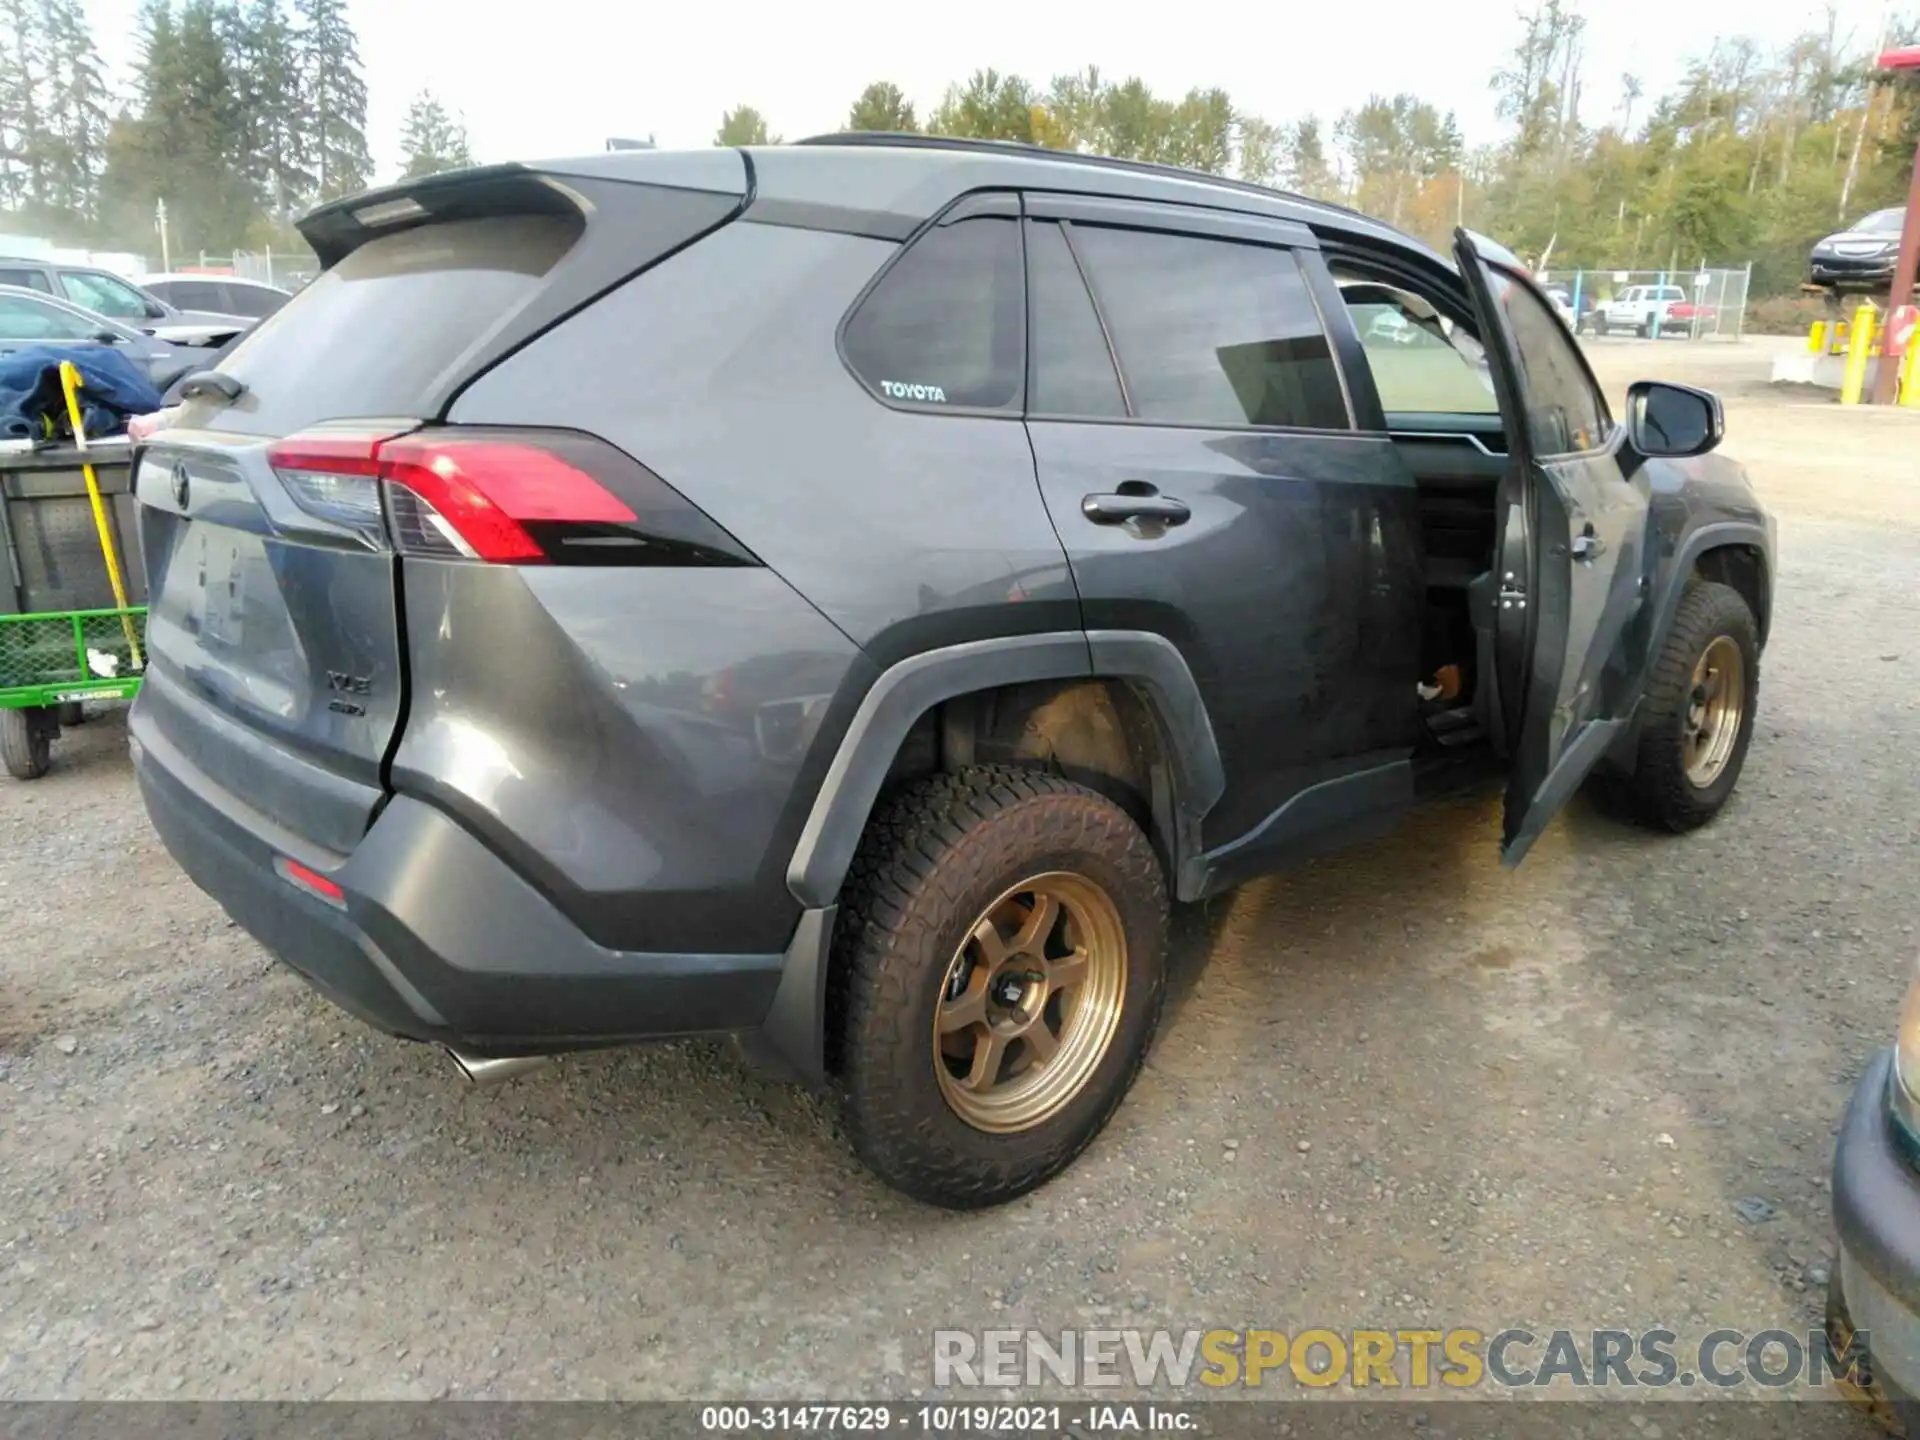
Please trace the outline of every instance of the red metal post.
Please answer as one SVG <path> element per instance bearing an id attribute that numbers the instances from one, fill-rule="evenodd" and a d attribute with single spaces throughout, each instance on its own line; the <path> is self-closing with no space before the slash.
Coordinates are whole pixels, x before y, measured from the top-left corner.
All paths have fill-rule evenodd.
<path id="1" fill-rule="evenodd" d="M 1888 322 L 1870 403 L 1884 405 L 1893 403 L 1902 358 L 1893 317 L 1903 307 L 1914 303 L 1916 282 L 1920 282 L 1920 150 L 1917 150 L 1888 310 Z M 1920 69 L 1920 46 L 1888 51 L 1879 57 L 1879 67 L 1891 69 Z"/>

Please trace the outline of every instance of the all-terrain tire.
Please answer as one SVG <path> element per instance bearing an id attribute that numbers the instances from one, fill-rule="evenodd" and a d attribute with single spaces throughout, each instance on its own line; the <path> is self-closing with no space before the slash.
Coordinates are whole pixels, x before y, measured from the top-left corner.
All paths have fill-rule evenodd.
<path id="1" fill-rule="evenodd" d="M 1642 707 L 1636 764 L 1620 793 L 1633 817 L 1651 827 L 1680 833 L 1702 826 L 1717 815 L 1735 788 L 1751 739 L 1756 713 L 1760 658 L 1757 621 L 1741 594 L 1727 585 L 1695 579 L 1688 584 L 1651 675 Z M 1694 669 L 1710 644 L 1724 636 L 1738 647 L 1742 661 L 1742 705 L 1738 731 L 1730 756 L 1709 785 L 1698 785 L 1688 774 L 1683 745 L 1684 729 L 1692 693 Z"/>
<path id="2" fill-rule="evenodd" d="M 922 1201 L 953 1209 L 981 1208 L 1012 1200 L 1058 1174 L 1093 1140 L 1115 1111 L 1138 1072 L 1158 1023 L 1165 987 L 1167 897 L 1160 861 L 1139 826 L 1107 797 L 1043 771 L 1007 766 L 983 766 L 912 781 L 882 800 L 865 833 L 843 894 L 834 940 L 830 1051 L 839 1073 L 848 1123 L 857 1153 L 885 1182 Z M 952 963 L 971 929 L 994 901 L 1024 880 L 1054 871 L 1076 875 L 1099 887 L 1116 908 L 1126 953 L 1119 1019 L 1095 1067 L 1056 1112 L 1025 1130 L 991 1134 L 964 1121 L 942 1094 L 933 1029 Z"/>
<path id="3" fill-rule="evenodd" d="M 9 776 L 17 780 L 34 780 L 47 773 L 51 762 L 51 718 L 33 709 L 8 709 L 0 709 L 0 760 Z"/>

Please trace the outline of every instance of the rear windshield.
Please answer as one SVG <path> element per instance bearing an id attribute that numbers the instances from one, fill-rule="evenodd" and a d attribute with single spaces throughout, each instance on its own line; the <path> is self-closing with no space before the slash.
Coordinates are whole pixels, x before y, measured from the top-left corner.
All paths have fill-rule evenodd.
<path id="1" fill-rule="evenodd" d="M 505 215 L 436 223 L 371 240 L 326 271 L 243 341 L 217 368 L 247 386 L 242 400 L 190 421 L 248 433 L 282 435 L 326 419 L 416 417 L 449 374 L 463 366 L 476 347 L 538 293 L 545 278 L 583 231 L 579 218 L 549 215 Z"/>

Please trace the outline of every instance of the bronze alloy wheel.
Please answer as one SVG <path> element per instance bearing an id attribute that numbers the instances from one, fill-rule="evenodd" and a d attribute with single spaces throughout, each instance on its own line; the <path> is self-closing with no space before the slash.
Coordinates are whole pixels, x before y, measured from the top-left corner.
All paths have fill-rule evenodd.
<path id="1" fill-rule="evenodd" d="M 959 1118 L 977 1130 L 1000 1134 L 1028 1130 L 1054 1117 L 1079 1094 L 1108 1050 L 1120 1020 L 1129 967 L 1125 932 L 1117 906 L 1102 888 L 1080 875 L 1055 871 L 1025 879 L 1002 893 L 977 919 L 948 966 L 934 1025 L 934 1068 L 944 1099 Z"/>
<path id="2" fill-rule="evenodd" d="M 1696 788 L 1707 789 L 1718 779 L 1736 749 L 1744 715 L 1746 686 L 1744 659 L 1739 645 L 1728 635 L 1718 635 L 1708 644 L 1694 667 L 1683 725 L 1683 758 L 1688 779 Z"/>

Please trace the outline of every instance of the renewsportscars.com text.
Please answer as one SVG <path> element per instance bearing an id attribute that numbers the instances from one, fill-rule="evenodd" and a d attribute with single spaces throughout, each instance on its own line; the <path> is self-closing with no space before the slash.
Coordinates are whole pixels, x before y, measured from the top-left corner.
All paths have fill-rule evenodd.
<path id="1" fill-rule="evenodd" d="M 1671 1330 L 1533 1330 L 1517 1327 L 1493 1331 L 1458 1327 L 1283 1331 L 1266 1329 L 1162 1330 L 1089 1329 L 1052 1332 L 1004 1329 L 934 1331 L 932 1379 L 939 1387 L 1030 1387 L 1052 1384 L 1078 1389 L 1130 1388 L 1138 1390 L 1286 1386 L 1365 1390 L 1444 1387 L 1456 1390 L 1560 1386 L 1640 1389 L 1822 1386 L 1837 1377 L 1866 1383 L 1868 1336 L 1856 1332 L 1844 1353 L 1836 1354 L 1824 1332 L 1715 1330 L 1688 1342 Z"/>

